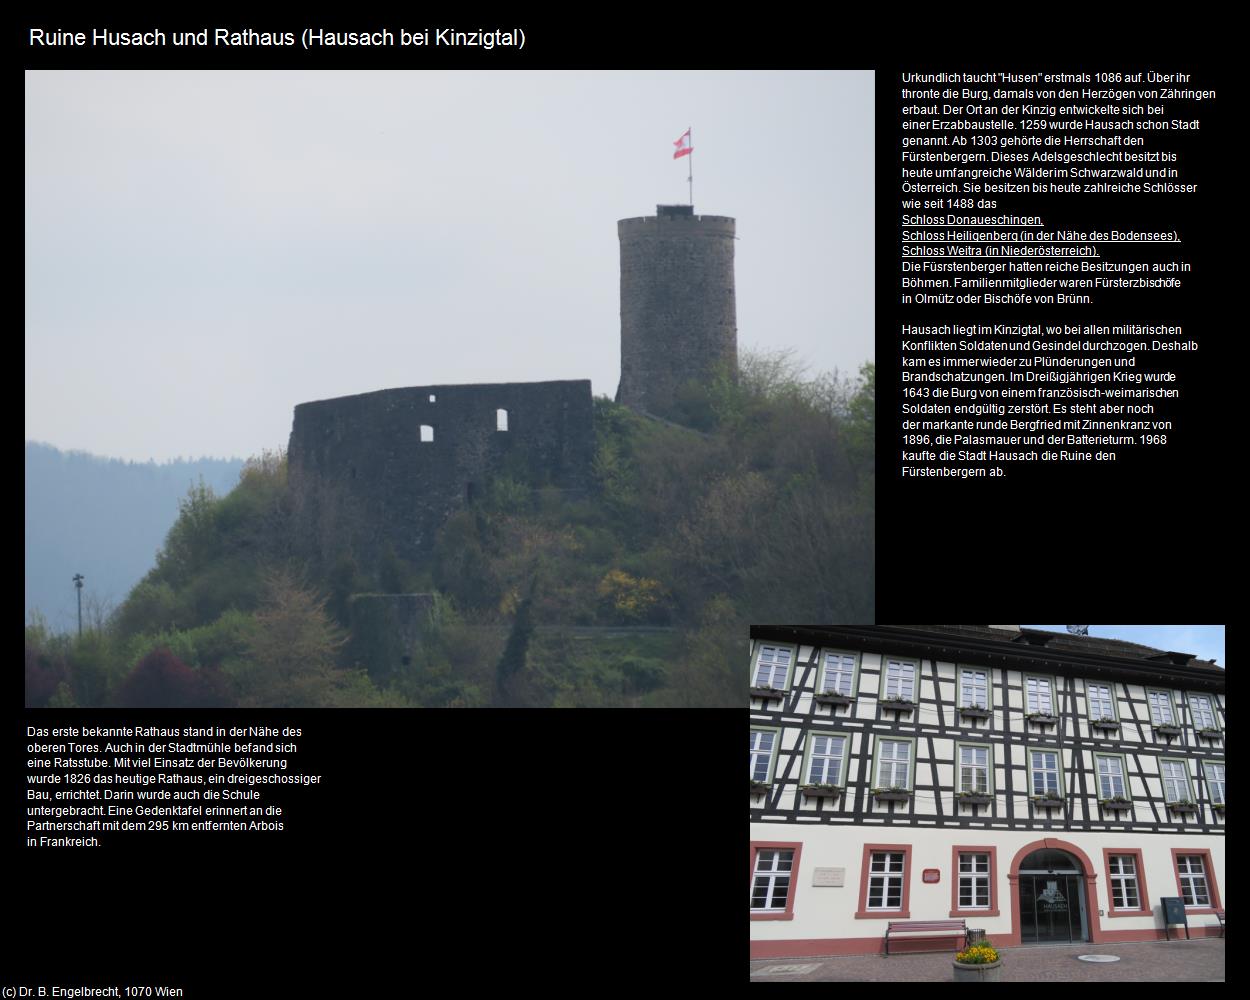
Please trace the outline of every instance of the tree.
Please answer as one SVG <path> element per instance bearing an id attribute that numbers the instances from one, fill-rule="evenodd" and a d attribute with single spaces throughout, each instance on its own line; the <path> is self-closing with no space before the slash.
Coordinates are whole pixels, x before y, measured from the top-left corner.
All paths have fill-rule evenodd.
<path id="1" fill-rule="evenodd" d="M 512 687 L 512 679 L 525 668 L 530 640 L 534 630 L 531 611 L 536 585 L 536 577 L 531 583 L 528 593 L 520 602 L 508 640 L 496 670 L 496 706 L 515 707 L 515 697 Z"/>
<path id="2" fill-rule="evenodd" d="M 326 609 L 326 601 L 289 569 L 275 569 L 264 574 L 262 603 L 254 615 L 255 628 L 248 641 L 247 662 L 235 670 L 242 704 L 272 707 L 312 707 L 335 704 L 338 685 L 345 680 L 334 664 L 345 639 Z"/>
<path id="3" fill-rule="evenodd" d="M 179 503 L 179 517 L 167 536 L 165 544 L 157 559 L 157 568 L 161 578 L 167 580 L 176 587 L 190 580 L 196 571 L 214 554 L 215 548 L 218 501 L 211 487 L 207 486 L 201 478 L 198 484 L 190 487 L 186 496 Z"/>
<path id="4" fill-rule="evenodd" d="M 158 649 L 151 652 L 140 661 L 120 685 L 113 699 L 114 704 L 123 707 L 162 708 L 208 707 L 229 704 L 224 681 L 216 671 L 192 669 L 177 658 L 167 649 Z"/>

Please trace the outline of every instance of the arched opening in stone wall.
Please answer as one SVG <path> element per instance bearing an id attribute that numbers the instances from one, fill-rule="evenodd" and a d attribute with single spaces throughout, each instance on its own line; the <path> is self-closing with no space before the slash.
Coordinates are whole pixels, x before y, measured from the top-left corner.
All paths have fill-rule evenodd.
<path id="1" fill-rule="evenodd" d="M 420 427 L 420 439 L 422 443 L 432 442 L 434 439 L 434 428 L 430 425 L 421 424 Z"/>
<path id="2" fill-rule="evenodd" d="M 508 411 L 501 408 L 497 410 L 497 431 L 502 432 L 508 431 Z"/>

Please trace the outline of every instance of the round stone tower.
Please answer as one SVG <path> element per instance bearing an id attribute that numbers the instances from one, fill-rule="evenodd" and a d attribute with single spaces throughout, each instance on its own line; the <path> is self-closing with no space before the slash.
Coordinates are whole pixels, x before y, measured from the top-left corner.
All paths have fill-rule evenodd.
<path id="1" fill-rule="evenodd" d="M 658 205 L 656 216 L 624 219 L 617 222 L 621 253 L 621 377 L 616 401 L 637 410 L 663 416 L 673 416 L 676 393 L 688 380 L 708 384 L 721 370 L 737 375 L 735 287 L 733 265 L 735 220 L 726 216 L 695 216 L 691 205 Z"/>

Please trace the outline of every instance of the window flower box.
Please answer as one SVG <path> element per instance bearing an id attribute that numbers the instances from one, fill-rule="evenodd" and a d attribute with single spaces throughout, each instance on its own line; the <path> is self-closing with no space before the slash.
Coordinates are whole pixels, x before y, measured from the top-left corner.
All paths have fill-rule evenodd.
<path id="1" fill-rule="evenodd" d="M 1222 733 L 1219 729 L 1211 727 L 1205 727 L 1200 729 L 1196 730 L 1196 735 L 1207 740 L 1222 740 Z"/>
<path id="2" fill-rule="evenodd" d="M 878 789 L 874 789 L 870 792 L 876 801 L 887 801 L 906 802 L 910 800 L 912 796 L 911 790 L 902 788 L 882 788 Z"/>
<path id="3" fill-rule="evenodd" d="M 750 696 L 754 698 L 771 699 L 781 699 L 785 693 L 785 689 L 754 686 L 750 688 Z"/>
<path id="4" fill-rule="evenodd" d="M 881 708 L 901 713 L 909 713 L 913 712 L 915 705 L 911 700 L 895 698 L 884 698 L 879 703 Z"/>
<path id="5" fill-rule="evenodd" d="M 814 702 L 819 705 L 829 705 L 833 706 L 842 705 L 848 705 L 852 704 L 854 700 L 851 696 L 833 692 L 822 692 L 814 695 Z"/>
<path id="6" fill-rule="evenodd" d="M 1043 712 L 1034 712 L 1026 716 L 1027 721 L 1041 725 L 1055 725 L 1058 721 L 1058 717 L 1049 713 Z"/>
<path id="7" fill-rule="evenodd" d="M 767 791 L 772 786 L 768 783 L 751 780 L 751 795 L 759 794 Z"/>
<path id="8" fill-rule="evenodd" d="M 1211 807 L 1213 811 L 1223 816 L 1225 812 L 1225 803 L 1213 803 Z"/>
<path id="9" fill-rule="evenodd" d="M 1117 720 L 1109 718 L 1101 718 L 1089 721 L 1092 729 L 1112 732 L 1119 731 L 1120 725 Z"/>
<path id="10" fill-rule="evenodd" d="M 960 707 L 959 712 L 962 717 L 973 718 L 990 718 L 992 714 L 990 709 L 984 707 L 979 705 Z"/>
<path id="11" fill-rule="evenodd" d="M 1033 796 L 1032 800 L 1037 807 L 1042 808 L 1052 808 L 1061 807 L 1064 803 L 1063 798 L 1057 795 L 1048 794 L 1040 796 Z"/>
<path id="12" fill-rule="evenodd" d="M 1130 799 L 1121 797 L 1114 797 L 1102 800 L 1101 804 L 1104 808 L 1115 811 L 1124 811 L 1131 810 L 1132 806 L 1132 802 Z"/>
<path id="13" fill-rule="evenodd" d="M 1182 732 L 1182 727 L 1172 724 L 1167 724 L 1163 725 L 1154 725 L 1153 728 L 1156 734 L 1170 737 L 1175 736 L 1179 736 Z"/>
<path id="14" fill-rule="evenodd" d="M 1196 803 L 1186 800 L 1181 800 L 1167 803 L 1168 809 L 1174 812 L 1183 813 L 1196 813 L 1198 808 Z"/>
<path id="15" fill-rule="evenodd" d="M 962 804 L 975 805 L 987 805 L 993 802 L 993 798 L 989 793 L 977 792 L 959 792 L 956 797 L 958 802 Z"/>
<path id="16" fill-rule="evenodd" d="M 811 785 L 801 786 L 800 790 L 805 796 L 813 798 L 821 798 L 838 799 L 842 794 L 842 788 L 838 786 L 826 784 L 813 784 Z"/>

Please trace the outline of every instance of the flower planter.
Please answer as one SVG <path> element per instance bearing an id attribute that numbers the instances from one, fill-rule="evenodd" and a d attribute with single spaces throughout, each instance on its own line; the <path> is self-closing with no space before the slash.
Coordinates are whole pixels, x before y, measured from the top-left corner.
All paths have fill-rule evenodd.
<path id="1" fill-rule="evenodd" d="M 805 796 L 815 798 L 824 798 L 835 799 L 841 796 L 843 789 L 835 787 L 807 786 L 799 789 Z"/>
<path id="2" fill-rule="evenodd" d="M 814 702 L 819 705 L 851 705 L 854 699 L 850 696 L 834 693 L 821 693 L 814 696 Z"/>
<path id="3" fill-rule="evenodd" d="M 914 703 L 906 701 L 890 700 L 887 699 L 880 702 L 880 708 L 896 712 L 910 714 L 914 709 Z"/>
<path id="4" fill-rule="evenodd" d="M 1171 737 L 1180 735 L 1182 731 L 1181 727 L 1173 725 L 1155 725 L 1153 728 L 1156 734 Z"/>
<path id="5" fill-rule="evenodd" d="M 1056 716 L 1040 713 L 1036 713 L 1025 717 L 1028 722 L 1040 725 L 1053 725 L 1057 723 L 1058 719 Z"/>
<path id="6" fill-rule="evenodd" d="M 765 783 L 751 782 L 751 794 L 754 795 L 767 792 L 771 786 Z"/>
<path id="7" fill-rule="evenodd" d="M 1108 800 L 1101 802 L 1102 808 L 1114 811 L 1129 811 L 1133 808 L 1131 801 L 1112 801 Z"/>
<path id="8" fill-rule="evenodd" d="M 990 804 L 993 800 L 989 794 L 975 793 L 971 794 L 965 794 L 957 795 L 957 800 L 960 804 L 975 805 L 985 805 Z"/>
<path id="9" fill-rule="evenodd" d="M 998 961 L 992 963 L 976 964 L 969 964 L 958 962 L 953 962 L 954 974 L 954 982 L 999 982 L 1002 963 L 1001 957 Z"/>
<path id="10" fill-rule="evenodd" d="M 1118 732 L 1120 726 L 1118 722 L 1111 720 L 1100 720 L 1090 722 L 1091 729 L 1109 732 Z"/>
<path id="11" fill-rule="evenodd" d="M 1214 812 L 1222 816 L 1225 814 L 1225 804 L 1213 804 L 1211 807 Z"/>
<path id="12" fill-rule="evenodd" d="M 991 710 L 979 707 L 962 707 L 958 710 L 961 716 L 967 718 L 990 718 L 992 714 Z"/>
<path id="13" fill-rule="evenodd" d="M 1222 739 L 1222 734 L 1219 730 L 1203 729 L 1196 730 L 1196 735 L 1200 738 L 1212 741 L 1217 741 Z"/>
<path id="14" fill-rule="evenodd" d="M 905 802 L 910 801 L 912 793 L 909 791 L 873 791 L 872 794 L 877 801 L 886 801 Z"/>
<path id="15" fill-rule="evenodd" d="M 1182 813 L 1197 813 L 1197 805 L 1194 803 L 1168 803 L 1168 809 L 1173 812 Z"/>
<path id="16" fill-rule="evenodd" d="M 1055 808 L 1062 807 L 1063 803 L 1063 799 L 1059 798 L 1036 798 L 1032 800 L 1037 808 Z"/>
<path id="17" fill-rule="evenodd" d="M 780 689 L 751 687 L 749 693 L 752 698 L 773 699 L 781 699 L 786 692 Z"/>

